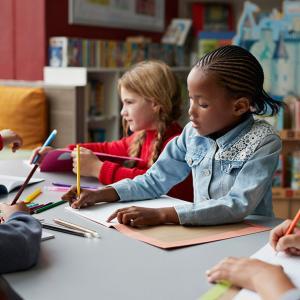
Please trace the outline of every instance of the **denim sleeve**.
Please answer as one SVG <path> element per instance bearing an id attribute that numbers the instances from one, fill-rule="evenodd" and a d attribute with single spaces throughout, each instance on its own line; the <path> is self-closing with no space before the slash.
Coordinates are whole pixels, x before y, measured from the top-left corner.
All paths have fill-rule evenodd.
<path id="1" fill-rule="evenodd" d="M 28 214 L 23 212 L 16 212 L 3 224 L 0 225 L 0 274 L 29 268 L 35 264 L 38 258 L 40 248 L 41 232 L 41 226 L 40 222 Z"/>
<path id="2" fill-rule="evenodd" d="M 177 213 L 181 224 L 200 225 L 214 225 L 226 223 L 238 222 L 242 220 L 248 215 L 252 213 L 260 202 L 268 192 L 271 192 L 272 177 L 277 165 L 281 147 L 281 139 L 276 135 L 270 135 L 263 139 L 260 145 L 248 161 L 246 161 L 236 177 L 235 181 L 227 194 L 217 199 L 205 199 L 194 204 L 181 205 L 175 207 Z"/>
<path id="3" fill-rule="evenodd" d="M 167 193 L 173 186 L 182 181 L 190 174 L 190 168 L 185 160 L 186 148 L 186 142 L 188 135 L 185 128 L 180 136 L 176 137 L 169 142 L 157 160 L 145 174 L 135 177 L 133 180 L 125 179 L 110 185 L 115 189 L 119 196 L 121 201 L 133 201 L 157 198 Z"/>

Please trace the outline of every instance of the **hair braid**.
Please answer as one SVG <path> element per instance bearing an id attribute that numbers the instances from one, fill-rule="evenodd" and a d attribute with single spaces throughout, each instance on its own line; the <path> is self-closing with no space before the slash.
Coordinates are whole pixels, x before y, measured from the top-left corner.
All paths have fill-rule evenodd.
<path id="1" fill-rule="evenodd" d="M 194 67 L 198 67 L 207 72 L 212 71 L 216 73 L 222 85 L 235 97 L 248 97 L 254 109 L 253 113 L 259 115 L 267 114 L 270 115 L 275 115 L 283 105 L 282 101 L 277 101 L 271 98 L 263 89 L 264 77 L 263 69 L 255 57 L 248 51 L 238 46 L 231 45 L 219 48 L 205 55 L 196 63 Z"/>

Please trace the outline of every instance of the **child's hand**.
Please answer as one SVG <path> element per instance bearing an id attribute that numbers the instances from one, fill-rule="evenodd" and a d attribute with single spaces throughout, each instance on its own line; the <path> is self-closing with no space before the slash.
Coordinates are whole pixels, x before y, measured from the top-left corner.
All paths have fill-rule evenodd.
<path id="1" fill-rule="evenodd" d="M 168 223 L 173 223 L 178 224 L 179 222 L 178 218 L 173 220 L 170 219 L 170 216 L 175 212 L 176 217 L 177 215 L 175 210 L 173 207 L 161 208 L 158 209 L 154 208 L 149 208 L 132 206 L 116 210 L 112 215 L 108 217 L 107 222 L 109 222 L 115 218 L 117 218 L 118 222 L 122 224 L 133 226 L 158 225 Z"/>
<path id="2" fill-rule="evenodd" d="M 11 205 L 6 204 L 2 203 L 0 205 L 1 214 L 4 221 L 7 221 L 9 218 L 13 213 L 22 211 L 25 212 L 29 212 L 29 210 L 27 206 L 22 202 L 16 204 L 11 206 Z"/>
<path id="3" fill-rule="evenodd" d="M 14 152 L 22 146 L 23 142 L 22 138 L 16 133 L 13 131 L 9 129 L 5 129 L 0 131 L 0 134 L 2 138 L 4 147 L 5 146 L 11 144 L 12 144 L 12 151 Z"/>
<path id="4" fill-rule="evenodd" d="M 88 176 L 98 178 L 102 165 L 103 164 L 98 158 L 91 150 L 81 147 L 80 148 L 80 175 L 84 176 Z M 73 159 L 73 173 L 77 174 L 77 155 L 76 148 L 72 151 L 71 155 Z"/>
<path id="5" fill-rule="evenodd" d="M 46 155 L 49 152 L 53 150 L 53 147 L 47 146 L 41 151 L 40 152 L 41 148 L 42 147 L 38 147 L 34 149 L 32 154 L 30 158 L 30 165 L 33 161 L 33 160 L 38 153 L 40 156 L 37 162 L 39 164 L 41 163 L 43 159 Z"/>
<path id="6" fill-rule="evenodd" d="M 63 200 L 68 201 L 70 206 L 77 209 L 80 208 L 84 208 L 90 206 L 92 206 L 99 202 L 107 202 L 104 200 L 102 200 L 101 194 L 101 190 L 93 191 L 85 189 L 81 189 L 80 194 L 80 198 L 78 199 L 77 191 L 77 187 L 76 186 L 72 186 L 69 191 L 64 194 L 61 198 Z"/>
<path id="7" fill-rule="evenodd" d="M 292 221 L 290 220 L 286 220 L 271 231 L 269 241 L 272 247 L 277 251 L 284 251 L 292 255 L 300 255 L 300 230 L 297 228 L 294 229 L 293 233 L 286 236 L 285 237 L 285 233 L 287 230 Z"/>
<path id="8" fill-rule="evenodd" d="M 239 258 L 230 257 L 223 260 L 211 269 L 206 272 L 209 282 L 218 282 L 226 280 L 238 287 L 245 288 L 258 292 L 263 299 L 277 299 L 281 294 L 294 287 L 284 272 L 281 266 L 278 266 L 263 262 L 257 259 Z"/>

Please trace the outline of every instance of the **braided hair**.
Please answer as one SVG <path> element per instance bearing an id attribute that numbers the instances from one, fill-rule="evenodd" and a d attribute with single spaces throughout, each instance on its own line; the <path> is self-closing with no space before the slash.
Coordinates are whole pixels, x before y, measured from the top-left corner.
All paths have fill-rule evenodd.
<path id="1" fill-rule="evenodd" d="M 152 146 L 152 151 L 151 158 L 148 164 L 150 166 L 156 161 L 161 151 L 165 137 L 167 128 L 171 123 L 179 118 L 181 114 L 181 106 L 182 102 L 180 85 L 177 78 L 168 65 L 161 61 L 155 60 L 150 60 L 138 63 L 129 69 L 118 81 L 118 90 L 120 95 L 121 86 L 122 87 L 141 96 L 146 99 L 156 102 L 160 106 L 159 115 L 159 121 L 157 131 L 157 137 Z M 135 137 L 129 148 L 129 154 L 131 157 L 135 157 L 139 156 L 146 134 L 145 130 L 141 130 Z M 122 121 L 124 137 L 129 135 L 129 127 L 125 119 L 123 117 Z M 133 167 L 135 163 L 131 162 L 127 166 Z"/>
<path id="2" fill-rule="evenodd" d="M 268 95 L 263 89 L 264 77 L 263 69 L 257 59 L 248 51 L 241 47 L 233 45 L 229 45 L 217 49 L 206 54 L 193 66 L 200 69 L 205 72 L 213 71 L 217 76 L 221 83 L 228 91 L 235 98 L 246 97 L 250 100 L 250 104 L 252 108 L 251 113 L 258 115 L 268 115 L 272 116 L 277 114 L 283 105 L 283 102 L 275 100 Z"/>

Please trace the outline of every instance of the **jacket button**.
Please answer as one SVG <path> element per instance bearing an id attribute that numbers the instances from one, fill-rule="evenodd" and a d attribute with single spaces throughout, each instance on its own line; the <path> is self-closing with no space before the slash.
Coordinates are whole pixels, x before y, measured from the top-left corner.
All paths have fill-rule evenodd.
<path id="1" fill-rule="evenodd" d="M 188 159 L 188 163 L 191 164 L 193 163 L 193 161 L 190 157 L 190 159 Z"/>
<path id="2" fill-rule="evenodd" d="M 209 169 L 204 169 L 202 172 L 203 176 L 209 176 L 211 172 L 210 171 Z"/>

